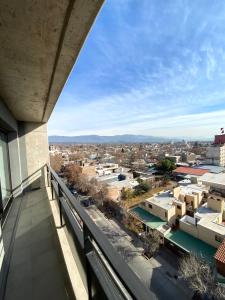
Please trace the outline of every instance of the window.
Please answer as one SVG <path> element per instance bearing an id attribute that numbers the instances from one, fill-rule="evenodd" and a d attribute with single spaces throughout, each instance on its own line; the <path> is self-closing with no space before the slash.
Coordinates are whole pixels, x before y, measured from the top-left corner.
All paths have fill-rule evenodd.
<path id="1" fill-rule="evenodd" d="M 181 206 L 179 205 L 177 205 L 177 209 L 181 209 Z"/>
<path id="2" fill-rule="evenodd" d="M 148 205 L 150 209 L 152 209 L 152 205 L 150 204 Z"/>
<path id="3" fill-rule="evenodd" d="M 1 210 L 4 210 L 5 206 L 6 206 L 11 194 L 11 185 L 9 167 L 9 157 L 8 150 L 7 135 L 3 133 L 0 130 L 0 190 L 0 202 L 1 200 L 0 206 Z"/>
<path id="4" fill-rule="evenodd" d="M 223 238 L 221 236 L 215 235 L 215 239 L 216 241 L 221 243 L 223 240 Z"/>
<path id="5" fill-rule="evenodd" d="M 167 210 L 165 213 L 165 216 L 167 219 L 168 215 Z"/>

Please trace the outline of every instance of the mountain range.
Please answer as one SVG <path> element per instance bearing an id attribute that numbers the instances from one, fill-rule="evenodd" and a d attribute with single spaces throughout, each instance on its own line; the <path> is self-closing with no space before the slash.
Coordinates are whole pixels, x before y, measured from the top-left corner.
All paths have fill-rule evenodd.
<path id="1" fill-rule="evenodd" d="M 131 143 L 157 143 L 164 142 L 177 141 L 181 139 L 173 138 L 169 138 L 152 136 L 140 135 L 135 135 L 126 134 L 122 135 L 104 136 L 97 135 L 93 135 L 71 136 L 49 136 L 49 143 L 55 143 L 53 144 L 62 143 L 90 144 L 102 144 L 106 143 L 110 144 Z"/>

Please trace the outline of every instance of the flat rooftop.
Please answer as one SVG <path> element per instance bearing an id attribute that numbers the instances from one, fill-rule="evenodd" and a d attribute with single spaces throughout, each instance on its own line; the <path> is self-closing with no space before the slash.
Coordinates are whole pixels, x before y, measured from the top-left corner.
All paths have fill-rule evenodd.
<path id="1" fill-rule="evenodd" d="M 145 200 L 146 201 L 150 203 L 154 204 L 161 207 L 165 209 L 169 209 L 173 206 L 174 202 L 175 202 L 179 201 L 174 197 L 170 191 L 165 191 L 167 192 L 162 192 L 152 197 Z"/>
<path id="2" fill-rule="evenodd" d="M 207 173 L 205 174 L 199 178 L 200 180 L 204 182 L 204 181 L 207 182 L 216 184 L 225 186 L 225 173 L 214 174 L 212 173 Z"/>
<path id="3" fill-rule="evenodd" d="M 177 231 L 170 231 L 170 232 L 166 234 L 165 238 L 166 238 L 173 243 L 187 252 L 191 252 L 201 257 L 208 263 L 212 266 L 214 263 L 214 256 L 217 250 L 217 249 L 206 243 L 192 236 L 185 232 L 180 230 L 175 230 Z"/>
<path id="4" fill-rule="evenodd" d="M 136 180 L 130 179 L 125 179 L 127 180 L 115 181 L 109 182 L 108 185 L 111 186 L 119 188 L 132 188 L 139 185 L 139 184 Z"/>
<path id="5" fill-rule="evenodd" d="M 225 172 L 225 168 L 221 166 L 207 165 L 200 165 L 197 167 L 195 168 L 198 168 L 210 170 L 210 173 L 216 173 L 216 174 L 220 173 Z"/>
<path id="6" fill-rule="evenodd" d="M 168 223 L 164 221 L 158 217 L 155 216 L 142 208 L 138 206 L 137 206 L 133 208 L 128 211 L 137 218 L 146 225 L 152 229 L 155 229 L 159 227 L 167 224 Z"/>
<path id="7" fill-rule="evenodd" d="M 190 194 L 190 195 L 194 193 L 201 193 L 208 190 L 206 186 L 198 184 L 190 184 L 186 186 L 180 186 L 180 192 L 187 195 Z"/>

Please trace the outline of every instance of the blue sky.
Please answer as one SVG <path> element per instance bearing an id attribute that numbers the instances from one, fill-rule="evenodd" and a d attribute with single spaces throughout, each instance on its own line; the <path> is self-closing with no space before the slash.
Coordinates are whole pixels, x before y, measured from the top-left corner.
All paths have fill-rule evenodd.
<path id="1" fill-rule="evenodd" d="M 75 135 L 98 134 L 103 135 L 126 134 L 139 134 L 159 136 L 181 136 L 197 138 L 202 137 L 208 138 L 219 132 L 220 127 L 225 127 L 225 0 L 197 0 L 107 0 L 104 5 L 85 43 L 68 81 L 63 90 L 49 122 L 49 135 Z"/>

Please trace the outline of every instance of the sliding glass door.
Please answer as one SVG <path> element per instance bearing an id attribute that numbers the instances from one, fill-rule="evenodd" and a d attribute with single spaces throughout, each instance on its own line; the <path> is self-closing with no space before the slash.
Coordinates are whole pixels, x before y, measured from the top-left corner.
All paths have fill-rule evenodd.
<path id="1" fill-rule="evenodd" d="M 6 206 L 11 195 L 11 183 L 10 176 L 9 161 L 8 146 L 7 139 L 7 135 L 4 133 L 0 131 L 0 190 L 0 201 L 1 201 L 0 205 L 0 209 L 3 210 Z"/>

